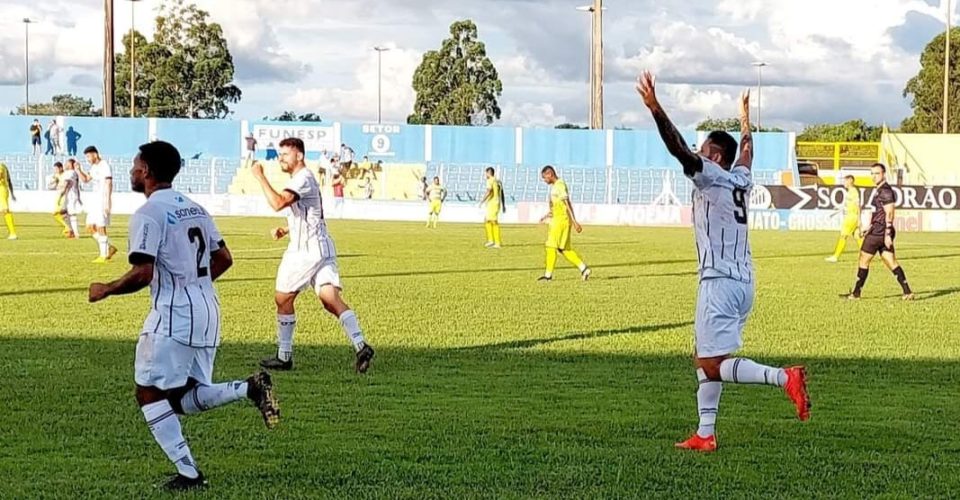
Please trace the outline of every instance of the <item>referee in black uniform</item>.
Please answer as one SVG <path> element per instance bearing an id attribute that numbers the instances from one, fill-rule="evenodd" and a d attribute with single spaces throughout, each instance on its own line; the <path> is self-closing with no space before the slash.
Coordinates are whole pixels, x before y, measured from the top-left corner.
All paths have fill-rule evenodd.
<path id="1" fill-rule="evenodd" d="M 904 272 L 896 258 L 894 244 L 896 233 L 894 226 L 895 194 L 893 189 L 886 180 L 886 167 L 881 163 L 874 163 L 871 168 L 871 174 L 876 187 L 872 203 L 874 210 L 871 219 L 871 223 L 861 247 L 857 279 L 853 291 L 848 295 L 849 299 L 855 300 L 860 298 L 862 289 L 868 277 L 870 264 L 875 255 L 879 253 L 884 263 L 892 272 L 901 286 L 903 293 L 903 300 L 910 300 L 914 298 Z"/>

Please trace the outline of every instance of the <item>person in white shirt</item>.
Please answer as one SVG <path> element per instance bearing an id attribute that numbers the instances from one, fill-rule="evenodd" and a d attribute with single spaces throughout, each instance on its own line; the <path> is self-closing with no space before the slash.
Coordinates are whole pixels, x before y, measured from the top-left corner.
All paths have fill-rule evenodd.
<path id="1" fill-rule="evenodd" d="M 192 415 L 246 398 L 257 406 L 268 428 L 278 425 L 280 414 L 269 373 L 259 372 L 246 379 L 215 384 L 212 380 L 216 352 L 221 336 L 220 304 L 213 283 L 233 265 L 232 256 L 215 224 L 205 209 L 171 187 L 181 165 L 181 155 L 172 144 L 157 141 L 142 145 L 130 173 L 132 190 L 145 194 L 147 201 L 130 219 L 128 245 L 131 270 L 111 283 L 91 283 L 88 300 L 93 303 L 114 295 L 135 293 L 149 286 L 151 297 L 149 310 L 137 342 L 135 364 L 136 399 L 153 436 L 179 473 L 165 485 L 170 490 L 183 490 L 203 487 L 207 484 L 183 436 L 179 415 Z"/>
<path id="2" fill-rule="evenodd" d="M 100 155 L 98 149 L 94 146 L 89 146 L 84 150 L 84 154 L 90 166 L 89 173 L 84 171 L 81 166 L 77 171 L 80 179 L 85 183 L 92 183 L 93 187 L 91 195 L 88 199 L 87 207 L 86 226 L 92 233 L 99 246 L 99 256 L 92 262 L 100 264 L 108 262 L 116 254 L 117 250 L 115 246 L 111 245 L 106 231 L 109 226 L 112 207 L 113 179 L 111 167 Z"/>
<path id="3" fill-rule="evenodd" d="M 76 239 L 79 235 L 78 215 L 82 209 L 79 187 L 79 177 L 76 171 L 76 161 L 72 158 L 67 160 L 66 169 L 59 172 L 56 188 L 58 193 L 57 204 L 57 219 L 65 228 L 67 239 Z M 61 165 L 58 161 L 54 166 Z"/>
<path id="4" fill-rule="evenodd" d="M 270 207 L 276 211 L 286 210 L 288 226 L 273 229 L 272 236 L 277 240 L 289 235 L 290 239 L 277 273 L 275 292 L 278 330 L 278 351 L 276 357 L 262 360 L 261 366 L 269 369 L 292 370 L 293 337 L 296 321 L 294 302 L 301 291 L 312 288 L 326 310 L 339 319 L 344 332 L 356 351 L 355 369 L 360 373 L 366 372 L 374 355 L 374 349 L 366 343 L 356 315 L 340 296 L 342 288 L 334 243 L 327 231 L 319 185 L 313 174 L 306 168 L 304 142 L 297 138 L 287 138 L 280 142 L 279 158 L 281 169 L 291 177 L 281 193 L 276 191 L 264 174 L 263 166 L 255 161 L 250 170 L 258 181 Z"/>

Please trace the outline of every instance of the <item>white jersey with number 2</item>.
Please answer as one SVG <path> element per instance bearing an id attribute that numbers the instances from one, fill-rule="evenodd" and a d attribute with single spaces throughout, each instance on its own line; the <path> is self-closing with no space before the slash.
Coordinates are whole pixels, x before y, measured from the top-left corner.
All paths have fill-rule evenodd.
<path id="1" fill-rule="evenodd" d="M 129 224 L 129 253 L 131 262 L 136 262 L 136 254 L 143 254 L 155 258 L 154 274 L 151 284 L 151 307 L 141 333 L 165 335 L 182 344 L 194 347 L 217 347 L 220 341 L 220 306 L 210 273 L 210 256 L 224 245 L 221 234 L 206 210 L 182 194 L 172 189 L 162 189 L 151 194 L 146 203 L 134 213 Z"/>

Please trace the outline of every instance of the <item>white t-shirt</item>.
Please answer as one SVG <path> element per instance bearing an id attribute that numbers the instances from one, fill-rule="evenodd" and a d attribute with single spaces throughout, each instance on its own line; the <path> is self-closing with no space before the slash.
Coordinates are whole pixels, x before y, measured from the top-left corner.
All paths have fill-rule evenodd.
<path id="1" fill-rule="evenodd" d="M 60 182 L 66 185 L 66 199 L 68 203 L 75 203 L 79 202 L 79 178 L 77 172 L 74 170 L 65 170 L 60 178 Z"/>
<path id="2" fill-rule="evenodd" d="M 111 194 L 106 191 L 106 179 L 112 179 L 112 171 L 110 166 L 105 160 L 101 159 L 98 163 L 90 166 L 89 173 L 92 179 L 91 182 L 93 195 L 89 201 L 91 206 L 101 210 L 105 207 Z"/>
<path id="3" fill-rule="evenodd" d="M 293 174 L 283 190 L 296 194 L 297 200 L 288 209 L 287 217 L 289 234 L 288 252 L 322 252 L 324 247 L 323 242 L 328 236 L 325 223 L 321 195 L 319 185 L 313 174 L 306 168 L 302 168 Z"/>
<path id="4" fill-rule="evenodd" d="M 141 332 L 169 336 L 179 343 L 195 347 L 216 347 L 220 341 L 220 305 L 210 274 L 210 255 L 224 246 L 221 234 L 205 209 L 174 189 L 165 189 L 152 193 L 145 204 L 134 213 L 129 224 L 128 246 L 131 263 L 136 261 L 136 253 L 155 258 L 155 269 L 151 286 L 151 308 Z"/>

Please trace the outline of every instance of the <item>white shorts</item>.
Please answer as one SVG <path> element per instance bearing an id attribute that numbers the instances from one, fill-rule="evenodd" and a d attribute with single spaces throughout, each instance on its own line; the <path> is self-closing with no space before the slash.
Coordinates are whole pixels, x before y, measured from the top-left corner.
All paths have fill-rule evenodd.
<path id="1" fill-rule="evenodd" d="M 276 284 L 276 291 L 283 293 L 293 293 L 302 291 L 310 287 L 318 294 L 324 285 L 331 285 L 342 290 L 339 270 L 332 241 L 329 245 L 330 253 L 326 255 L 316 252 L 286 252 L 283 256 L 277 273 Z"/>
<path id="2" fill-rule="evenodd" d="M 65 208 L 66 212 L 70 215 L 77 215 L 82 213 L 82 204 L 77 200 L 72 200 L 68 199 L 66 202 L 66 206 Z"/>
<path id="3" fill-rule="evenodd" d="M 138 386 L 156 387 L 162 390 L 175 389 L 186 385 L 188 378 L 192 378 L 205 385 L 211 385 L 213 367 L 217 347 L 192 347 L 183 344 L 166 335 L 147 333 L 142 333 L 137 344 L 135 362 L 135 381 Z"/>
<path id="4" fill-rule="evenodd" d="M 97 207 L 88 207 L 89 209 L 85 221 L 85 225 L 88 226 L 102 227 L 104 228 L 109 227 L 110 221 L 110 216 Z"/>
<path id="5" fill-rule="evenodd" d="M 701 280 L 698 291 L 695 321 L 695 350 L 698 357 L 705 358 L 729 355 L 739 350 L 742 345 L 742 333 L 753 304 L 754 296 L 754 284 L 723 278 Z"/>

